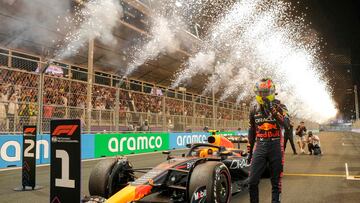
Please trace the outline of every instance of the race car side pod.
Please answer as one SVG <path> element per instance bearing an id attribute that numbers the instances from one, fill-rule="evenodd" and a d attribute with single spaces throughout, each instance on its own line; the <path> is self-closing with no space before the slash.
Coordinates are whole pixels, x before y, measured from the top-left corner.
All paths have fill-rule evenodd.
<path id="1" fill-rule="evenodd" d="M 147 184 L 148 185 L 129 185 L 124 188 L 109 198 L 106 202 L 109 203 L 126 203 L 139 200 L 145 196 L 151 193 L 152 186 Z"/>

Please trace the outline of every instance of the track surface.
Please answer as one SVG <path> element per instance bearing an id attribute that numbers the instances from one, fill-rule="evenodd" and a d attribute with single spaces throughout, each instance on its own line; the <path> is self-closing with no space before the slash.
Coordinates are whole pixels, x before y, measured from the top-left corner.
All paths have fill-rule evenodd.
<path id="1" fill-rule="evenodd" d="M 360 202 L 360 181 L 346 180 L 345 175 L 345 163 L 348 163 L 350 175 L 360 175 L 360 134 L 350 133 L 341 133 L 325 132 L 320 134 L 322 149 L 324 155 L 320 157 L 305 155 L 293 155 L 290 146 L 287 146 L 287 151 L 285 154 L 285 173 L 282 184 L 283 188 L 282 198 L 282 202 L 300 203 L 315 202 Z M 32 203 L 45 202 L 49 202 L 49 166 L 37 167 L 37 184 L 45 187 L 37 191 L 16 192 L 11 189 L 19 186 L 21 181 L 21 170 L 16 170 L 0 171 L 0 202 Z M 130 156 L 129 159 L 135 167 L 152 167 L 165 160 L 166 156 L 159 153 Z M 82 163 L 82 195 L 88 195 L 87 183 L 90 172 L 92 168 L 99 160 L 87 161 Z M 271 202 L 271 187 L 270 180 L 263 179 L 260 184 L 260 202 Z M 232 196 L 232 202 L 249 202 L 249 196 L 247 192 L 242 192 Z M 177 151 L 175 154 L 181 152 Z"/>

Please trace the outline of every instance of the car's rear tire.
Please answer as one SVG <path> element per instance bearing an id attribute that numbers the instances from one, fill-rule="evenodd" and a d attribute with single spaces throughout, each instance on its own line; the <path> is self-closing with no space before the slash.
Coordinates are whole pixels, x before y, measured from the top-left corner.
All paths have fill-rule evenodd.
<path id="1" fill-rule="evenodd" d="M 214 161 L 209 161 L 195 167 L 191 175 L 189 185 L 189 191 L 188 195 L 190 202 L 194 203 L 197 202 L 205 202 L 210 203 L 214 202 L 225 203 L 229 203 L 231 196 L 231 177 L 228 169 L 223 163 Z"/>
<path id="2" fill-rule="evenodd" d="M 89 180 L 89 184 L 88 186 L 90 195 L 95 196 L 99 196 L 107 198 L 110 194 L 109 193 L 108 183 L 110 174 L 117 160 L 116 158 L 113 158 L 109 159 L 101 160 L 101 161 L 97 163 L 91 172 Z"/>

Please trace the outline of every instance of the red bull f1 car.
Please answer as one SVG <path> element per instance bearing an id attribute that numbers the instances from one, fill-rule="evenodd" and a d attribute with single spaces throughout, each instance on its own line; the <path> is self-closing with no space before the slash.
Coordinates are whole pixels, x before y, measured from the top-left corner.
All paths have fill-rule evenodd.
<path id="1" fill-rule="evenodd" d="M 230 202 L 231 195 L 247 188 L 247 181 L 249 169 L 249 165 L 247 161 L 248 151 L 234 148 L 233 143 L 224 137 L 213 132 L 208 139 L 208 143 L 198 143 L 186 145 L 189 149 L 186 153 L 178 157 L 171 155 L 169 151 L 163 152 L 163 154 L 167 154 L 167 160 L 153 168 L 134 168 L 130 162 L 124 157 L 106 159 L 99 162 L 92 171 L 89 180 L 89 191 L 91 196 L 84 199 L 84 202 L 101 202 L 116 203 L 139 202 L 190 202 L 194 203 L 207 202 L 215 202 L 226 203 Z M 136 173 L 145 173 L 137 179 L 135 176 Z"/>

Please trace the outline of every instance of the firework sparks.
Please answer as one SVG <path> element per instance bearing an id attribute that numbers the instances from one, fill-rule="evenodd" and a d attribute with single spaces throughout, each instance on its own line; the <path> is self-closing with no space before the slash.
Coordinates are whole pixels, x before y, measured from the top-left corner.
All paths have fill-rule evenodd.
<path id="1" fill-rule="evenodd" d="M 102 43 L 107 44 L 116 44 L 116 39 L 113 35 L 112 30 L 117 26 L 122 15 L 122 8 L 119 3 L 115 0 L 91 0 L 84 4 L 82 8 L 76 7 L 74 16 L 69 16 L 65 17 L 65 21 L 68 26 L 67 29 L 70 30 L 66 35 L 63 41 L 64 46 L 59 46 L 60 50 L 55 54 L 57 60 L 61 59 L 66 58 L 75 54 L 84 46 L 85 46 L 89 39 L 99 39 Z M 57 31 L 60 31 L 59 27 Z"/>
<path id="2" fill-rule="evenodd" d="M 176 86 L 189 80 L 193 76 L 206 72 L 213 73 L 205 89 L 207 93 L 210 89 L 218 90 L 223 92 L 221 99 L 225 99 L 233 95 L 239 102 L 243 99 L 252 95 L 253 82 L 262 77 L 271 77 L 278 83 L 279 97 L 288 105 L 291 112 L 297 112 L 297 116 L 314 121 L 322 122 L 336 115 L 337 111 L 325 79 L 321 71 L 322 67 L 318 56 L 319 50 L 317 37 L 306 37 L 310 33 L 303 32 L 309 29 L 301 16 L 292 16 L 290 12 L 294 9 L 291 4 L 279 0 L 263 1 L 256 1 L 244 0 L 236 4 L 218 21 L 214 25 L 205 39 L 204 45 L 198 54 L 189 60 L 190 62 L 202 54 L 203 63 L 213 58 L 215 52 L 215 58 L 225 58 L 223 66 L 217 63 L 214 72 L 214 65 L 207 66 L 207 70 L 189 62 L 185 64 L 185 69 L 178 73 L 172 86 Z M 228 69 L 224 64 L 232 64 L 235 68 Z M 218 75 L 226 75 L 226 77 L 218 77 Z M 214 84 L 213 79 L 218 80 Z M 205 53 L 212 53 L 211 56 Z"/>
<path id="3" fill-rule="evenodd" d="M 155 59 L 162 54 L 174 52 L 179 48 L 179 44 L 187 42 L 182 38 L 180 33 L 192 26 L 194 26 L 193 21 L 194 23 L 197 19 L 206 18 L 211 18 L 219 15 L 223 8 L 229 6 L 232 1 L 212 0 L 159 0 L 153 2 L 152 9 L 152 13 L 156 15 L 149 16 L 152 22 L 149 36 L 146 42 L 134 48 L 131 63 L 129 64 L 125 75 L 128 76 L 140 66 L 151 60 Z M 203 22 L 203 28 L 210 25 L 211 21 Z"/>
<path id="4" fill-rule="evenodd" d="M 140 48 L 135 49 L 135 52 L 133 62 L 129 66 L 125 74 L 126 76 L 131 74 L 135 69 L 149 60 L 155 59 L 160 53 L 170 53 L 175 51 L 179 46 L 179 42 L 176 38 L 176 34 L 179 29 L 173 26 L 168 19 L 161 16 L 157 16 L 153 18 L 154 24 L 152 28 L 150 33 L 152 37 L 147 43 Z"/>

